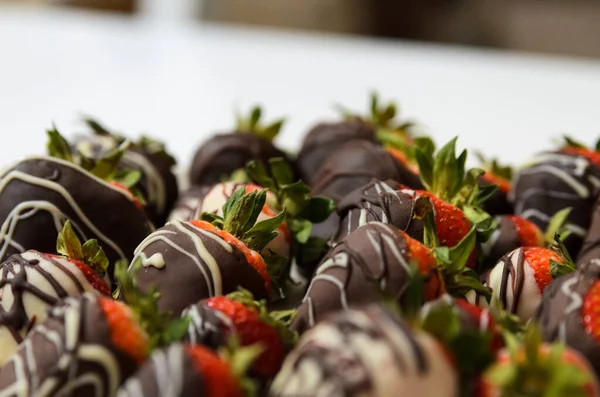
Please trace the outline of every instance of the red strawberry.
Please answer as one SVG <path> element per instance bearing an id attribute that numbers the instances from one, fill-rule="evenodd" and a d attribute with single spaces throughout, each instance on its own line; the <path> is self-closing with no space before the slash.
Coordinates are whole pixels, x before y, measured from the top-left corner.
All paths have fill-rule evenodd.
<path id="1" fill-rule="evenodd" d="M 496 361 L 483 376 L 475 397 L 523 396 L 545 396 L 549 395 L 562 396 L 597 396 L 600 391 L 596 377 L 589 363 L 577 352 L 561 344 L 550 344 L 542 343 L 542 339 L 537 329 L 529 327 L 522 342 L 514 341 L 509 344 L 509 348 L 501 351 L 498 355 Z"/>
<path id="2" fill-rule="evenodd" d="M 218 235 L 226 242 L 240 249 L 244 254 L 248 262 L 261 276 L 265 282 L 265 287 L 269 293 L 271 290 L 271 280 L 267 270 L 267 266 L 263 258 L 258 252 L 248 248 L 248 246 L 235 236 L 227 231 L 219 229 L 207 221 L 199 220 L 193 220 L 189 222 L 200 229 L 209 231 Z"/>
<path id="3" fill-rule="evenodd" d="M 543 292 L 553 279 L 559 275 L 566 274 L 574 270 L 575 266 L 559 239 L 559 248 L 550 249 L 541 247 L 522 247 L 504 256 L 487 276 L 486 285 L 491 288 L 494 296 L 498 299 L 502 306 L 512 314 L 516 314 L 524 321 L 528 321 L 533 315 L 541 300 Z"/>
<path id="4" fill-rule="evenodd" d="M 254 301 L 252 295 L 247 291 L 241 291 L 225 296 L 210 298 L 203 301 L 204 306 L 222 313 L 230 320 L 234 327 L 224 327 L 225 337 L 236 336 L 241 346 L 250 346 L 258 344 L 263 350 L 254 363 L 251 368 L 252 373 L 264 379 L 270 379 L 275 376 L 285 358 L 286 346 L 295 336 L 287 331 L 286 324 L 272 317 L 267 310 L 264 302 Z M 233 331 L 235 335 L 228 335 Z"/>
<path id="5" fill-rule="evenodd" d="M 408 247 L 408 251 L 407 254 L 410 260 L 416 262 L 420 273 L 424 277 L 425 287 L 425 300 L 432 300 L 441 296 L 445 291 L 445 284 L 442 275 L 437 267 L 437 263 L 434 255 L 431 249 L 427 247 L 420 242 L 412 238 L 407 234 L 404 231 L 398 230 L 403 236 Z"/>
<path id="6" fill-rule="evenodd" d="M 526 247 L 536 247 L 543 246 L 545 242 L 544 236 L 541 230 L 532 222 L 524 218 L 516 216 L 508 216 L 508 217 L 514 225 L 516 231 L 519 237 L 520 245 Z"/>
<path id="7" fill-rule="evenodd" d="M 90 266 L 79 260 L 73 259 L 68 258 L 69 262 L 73 263 L 81 272 L 85 277 L 92 287 L 102 294 L 106 296 L 110 296 L 111 294 L 110 288 L 107 283 L 104 279 L 97 271 L 93 270 Z M 61 257 L 57 255 L 49 255 L 50 257 L 59 258 Z"/>
<path id="8" fill-rule="evenodd" d="M 149 339 L 146 333 L 142 330 L 131 309 L 125 303 L 108 298 L 99 298 L 98 302 L 102 309 L 109 325 L 111 340 L 115 346 L 132 358 L 138 363 L 142 363 L 147 358 L 149 349 Z"/>
<path id="9" fill-rule="evenodd" d="M 567 146 L 560 150 L 564 153 L 571 154 L 583 157 L 585 158 L 593 164 L 600 167 L 600 152 L 584 147 L 571 146 Z"/>
<path id="10" fill-rule="evenodd" d="M 210 397 L 243 397 L 243 393 L 238 381 L 232 371 L 229 365 L 210 350 L 198 345 L 192 346 L 185 346 L 186 351 L 192 358 L 196 371 L 201 375 L 204 386 L 204 392 L 203 396 Z"/>
<path id="11" fill-rule="evenodd" d="M 110 181 L 109 183 L 117 188 L 126 192 L 130 198 L 138 208 L 143 209 L 143 206 L 140 200 L 135 196 L 131 190 L 122 184 L 118 182 L 114 181 Z"/>
<path id="12" fill-rule="evenodd" d="M 583 325 L 586 332 L 594 337 L 597 342 L 600 343 L 600 281 L 595 281 L 594 283 L 588 291 L 584 298 L 582 313 Z"/>
<path id="13" fill-rule="evenodd" d="M 487 171 L 480 177 L 489 183 L 497 185 L 500 190 L 505 193 L 509 193 L 511 186 L 511 181 L 499 175 L 493 173 L 489 171 Z"/>
<path id="14" fill-rule="evenodd" d="M 110 295 L 110 288 L 103 278 L 109 265 L 109 262 L 103 250 L 98 244 L 97 240 L 89 240 L 82 244 L 72 228 L 71 222 L 67 220 L 57 238 L 57 249 L 58 253 L 65 257 L 79 269 L 94 288 L 104 295 Z M 58 257 L 57 255 L 49 255 L 51 256 Z"/>

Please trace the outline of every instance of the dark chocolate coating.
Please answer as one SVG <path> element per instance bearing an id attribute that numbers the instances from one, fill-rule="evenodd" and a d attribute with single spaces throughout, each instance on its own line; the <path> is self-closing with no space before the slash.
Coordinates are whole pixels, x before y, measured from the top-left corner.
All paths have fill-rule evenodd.
<path id="1" fill-rule="evenodd" d="M 249 161 L 254 160 L 268 167 L 268 159 L 282 157 L 290 160 L 286 154 L 277 148 L 269 141 L 253 133 L 235 132 L 233 133 L 215 135 L 202 145 L 197 151 L 192 162 L 190 173 L 190 179 L 191 185 L 212 185 L 221 182 L 223 178 L 227 178 L 235 171 L 245 167 Z"/>
<path id="2" fill-rule="evenodd" d="M 515 214 L 533 222 L 542 230 L 546 230 L 550 219 L 557 212 L 568 207 L 572 207 L 572 211 L 568 219 L 568 228 L 572 233 L 564 242 L 571 255 L 576 257 L 580 249 L 590 223 L 592 210 L 598 194 L 600 185 L 600 169 L 592 164 L 585 158 L 570 154 L 554 152 L 541 154 L 517 173 L 513 182 L 513 186 L 509 198 L 514 202 Z"/>
<path id="3" fill-rule="evenodd" d="M 594 209 L 591 218 L 591 223 L 576 262 L 578 266 L 584 265 L 593 259 L 600 259 L 600 196 L 594 205 Z"/>
<path id="4" fill-rule="evenodd" d="M 75 298 L 67 298 L 59 305 L 50 310 L 48 319 L 33 329 L 0 373 L 0 390 L 5 392 L 12 387 L 16 388 L 14 396 L 62 395 L 74 397 L 103 396 L 109 397 L 114 395 L 121 384 L 136 371 L 138 366 L 134 360 L 115 346 L 111 339 L 111 332 L 103 310 L 97 300 L 97 296 L 91 293 Z M 100 383 L 95 383 L 96 378 Z"/>
<path id="5" fill-rule="evenodd" d="M 225 242 L 217 235 L 198 228 L 187 222 L 174 221 L 148 236 L 140 245 L 136 251 L 136 256 L 133 262 L 156 255 L 160 255 L 165 267 L 145 266 L 137 274 L 139 287 L 144 291 L 154 285 L 161 296 L 158 302 L 159 311 L 172 312 L 173 316 L 179 316 L 186 307 L 203 299 L 236 291 L 241 287 L 251 291 L 257 300 L 267 299 L 268 295 L 264 281 L 257 271 L 249 265 L 243 253 L 236 247 Z"/>
<path id="6" fill-rule="evenodd" d="M 414 218 L 415 210 L 415 201 L 413 195 L 400 191 L 403 187 L 400 183 L 393 181 L 384 182 L 374 179 L 367 184 L 349 193 L 338 205 L 337 211 L 341 218 L 339 229 L 334 239 L 335 242 L 339 242 L 353 231 L 367 223 L 376 222 L 389 223 L 406 232 L 409 236 L 423 242 L 423 225 L 421 221 Z"/>
<path id="7" fill-rule="evenodd" d="M 56 240 L 65 220 L 70 219 L 76 232 L 82 241 L 95 238 L 103 248 L 110 262 L 114 263 L 118 259 L 132 260 L 134 249 L 153 229 L 147 217 L 123 191 L 100 180 L 75 165 L 49 157 L 33 157 L 22 161 L 5 171 L 0 178 L 0 219 L 3 229 L 13 225 L 14 231 L 0 236 L 0 260 L 3 261 L 11 255 L 30 249 L 48 253 L 56 252 Z"/>
<path id="8" fill-rule="evenodd" d="M 299 153 L 297 157 L 297 164 L 301 177 L 306 183 L 311 184 L 315 181 L 314 177 L 331 153 L 341 145 L 347 142 L 355 140 L 364 140 L 376 143 L 375 132 L 373 126 L 358 119 L 352 119 L 335 123 L 321 123 L 314 126 L 306 135 Z"/>
<path id="9" fill-rule="evenodd" d="M 487 242 L 484 244 L 482 252 L 484 256 L 484 260 L 485 268 L 492 268 L 505 255 L 522 246 L 523 246 L 519 235 L 514 223 L 510 218 L 510 216 L 498 216 L 494 219 L 498 222 L 498 227 Z"/>
<path id="10" fill-rule="evenodd" d="M 231 336 L 235 333 L 235 329 L 234 325 L 230 319 L 218 310 L 214 310 L 208 307 L 202 301 L 188 307 L 182 312 L 182 316 L 188 316 L 190 320 L 188 331 L 183 340 L 183 341 L 192 345 L 202 345 L 216 351 L 227 343 L 227 338 Z"/>
<path id="11" fill-rule="evenodd" d="M 205 383 L 185 345 L 176 343 L 154 352 L 150 358 L 119 390 L 116 397 L 195 397 L 208 395 Z"/>
<path id="12" fill-rule="evenodd" d="M 498 188 L 480 207 L 493 216 L 498 215 L 509 215 L 514 213 L 514 209 L 512 204 L 508 198 L 508 194 L 504 191 L 502 189 Z M 479 181 L 480 186 L 484 186 L 491 184 L 485 179 L 480 176 Z"/>
<path id="13" fill-rule="evenodd" d="M 578 270 L 570 274 L 562 276 L 554 280 L 545 290 L 540 304 L 533 318 L 540 326 L 545 341 L 551 342 L 556 341 L 564 342 L 568 346 L 580 352 L 591 364 L 597 376 L 600 376 L 600 344 L 593 336 L 586 332 L 583 325 L 582 310 L 585 296 L 594 283 L 600 281 L 600 261 L 594 260 L 580 266 Z"/>
<path id="14" fill-rule="evenodd" d="M 337 203 L 341 202 L 344 197 L 357 188 L 366 184 L 373 179 L 385 180 L 391 179 L 403 184 L 408 187 L 415 189 L 424 189 L 418 176 L 395 160 L 395 158 L 380 145 L 367 141 L 356 141 L 347 142 L 331 153 L 329 157 L 315 177 L 315 183 L 313 187 L 313 194 L 331 198 Z"/>
<path id="15" fill-rule="evenodd" d="M 125 153 L 119 165 L 119 170 L 135 170 L 140 171 L 140 179 L 136 186 L 140 191 L 146 200 L 145 210 L 153 224 L 159 227 L 164 224 L 178 197 L 179 191 L 177 179 L 172 170 L 173 166 L 169 160 L 163 156 L 151 152 L 135 145 L 131 145 Z M 118 146 L 119 142 L 118 138 L 113 138 L 105 136 L 92 135 L 77 135 L 73 141 L 74 152 L 83 145 L 87 145 L 85 153 L 93 158 L 100 158 Z"/>
<path id="16" fill-rule="evenodd" d="M 292 325 L 293 329 L 301 333 L 314 326 L 327 314 L 355 306 L 376 302 L 381 298 L 380 291 L 400 302 L 409 283 L 409 265 L 411 261 L 407 254 L 407 244 L 403 235 L 392 225 L 380 223 L 372 223 L 357 229 L 345 238 L 328 253 L 318 267 Z M 429 277 L 440 277 L 439 273 L 432 273 Z"/>

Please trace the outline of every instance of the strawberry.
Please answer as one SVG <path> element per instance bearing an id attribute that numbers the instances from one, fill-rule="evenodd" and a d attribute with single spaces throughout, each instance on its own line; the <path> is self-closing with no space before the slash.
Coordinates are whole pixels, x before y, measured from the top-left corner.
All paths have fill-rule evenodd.
<path id="1" fill-rule="evenodd" d="M 509 193 L 511 186 L 510 180 L 507 179 L 499 175 L 493 173 L 487 170 L 481 177 L 485 181 L 490 184 L 494 184 L 498 186 L 498 189 L 507 194 Z"/>
<path id="2" fill-rule="evenodd" d="M 406 233 L 398 229 L 399 232 L 404 238 L 407 245 L 407 250 L 406 254 L 409 260 L 416 264 L 418 270 L 425 282 L 425 300 L 432 300 L 441 296 L 445 291 L 445 286 L 444 281 L 437 267 L 437 263 L 434 255 L 431 249 L 427 247 L 417 240 L 412 238 Z"/>
<path id="3" fill-rule="evenodd" d="M 516 216 L 508 216 L 508 218 L 513 224 L 519 239 L 520 246 L 527 247 L 538 247 L 544 245 L 544 236 L 540 229 L 532 222 L 524 218 Z"/>
<path id="4" fill-rule="evenodd" d="M 582 314 L 583 326 L 586 332 L 594 338 L 600 344 L 600 281 L 595 281 L 585 295 L 583 302 Z"/>
<path id="5" fill-rule="evenodd" d="M 256 395 L 257 389 L 255 383 L 246 377 L 246 371 L 260 349 L 256 346 L 242 348 L 233 345 L 217 353 L 203 346 L 180 343 L 173 343 L 166 347 L 155 351 L 150 358 L 119 390 L 116 397 L 133 397 L 137 396 L 154 397 L 181 397 L 193 395 L 208 397 L 247 397 Z"/>
<path id="6" fill-rule="evenodd" d="M 559 150 L 563 153 L 579 156 L 583 157 L 596 166 L 600 166 L 600 153 L 598 150 L 600 147 L 600 142 L 595 145 L 597 146 L 593 149 L 586 146 L 574 140 L 567 136 L 564 136 L 564 146 Z"/>
<path id="7" fill-rule="evenodd" d="M 216 234 L 226 242 L 238 248 L 244 255 L 250 266 L 263 278 L 267 292 L 271 292 L 272 283 L 277 283 L 279 279 L 287 276 L 285 269 L 288 262 L 287 258 L 279 256 L 263 256 L 259 254 L 269 242 L 277 236 L 276 230 L 284 221 L 286 217 L 286 212 L 285 208 L 275 217 L 259 222 L 257 220 L 266 202 L 267 190 L 255 190 L 249 193 L 245 193 L 246 188 L 242 187 L 235 191 L 229 200 L 223 206 L 223 216 L 207 213 L 202 213 L 199 220 L 189 222 L 196 227 Z M 269 266 L 265 261 L 269 259 Z"/>
<path id="8" fill-rule="evenodd" d="M 262 379 L 268 380 L 275 376 L 283 361 L 288 346 L 294 343 L 295 335 L 287 330 L 288 322 L 282 321 L 282 316 L 289 317 L 290 312 L 268 312 L 265 301 L 255 301 L 251 293 L 244 290 L 227 295 L 205 299 L 197 305 L 192 306 L 184 311 L 183 316 L 189 315 L 192 319 L 188 329 L 188 335 L 197 335 L 195 339 L 202 343 L 205 337 L 204 322 L 211 321 L 204 309 L 220 313 L 218 327 L 223 335 L 221 342 L 235 337 L 242 347 L 258 345 L 263 349 L 251 368 L 251 373 Z"/>
<path id="9" fill-rule="evenodd" d="M 243 393 L 241 388 L 229 365 L 221 359 L 213 352 L 197 345 L 195 346 L 185 346 L 186 352 L 192 359 L 195 369 L 202 377 L 202 381 L 204 384 L 204 392 L 202 395 L 208 397 L 243 397 Z"/>
<path id="10" fill-rule="evenodd" d="M 135 196 L 133 192 L 128 188 L 124 185 L 118 182 L 114 181 L 110 181 L 109 183 L 113 186 L 125 192 L 126 192 L 129 197 L 135 204 L 138 208 L 143 209 L 143 205 L 139 198 Z"/>
<path id="11" fill-rule="evenodd" d="M 467 156 L 466 150 L 456 157 L 456 137 L 438 151 L 434 158 L 434 148 L 430 146 L 417 147 L 415 151 L 416 159 L 419 165 L 420 177 L 427 190 L 423 191 L 418 190 L 414 192 L 415 197 L 422 196 L 429 198 L 432 202 L 436 229 L 435 233 L 440 244 L 449 247 L 453 247 L 469 233 L 473 225 L 477 226 L 479 242 L 484 242 L 489 236 L 489 230 L 492 224 L 490 216 L 477 206 L 483 203 L 496 189 L 495 185 L 479 186 L 478 177 L 484 172 L 479 169 L 471 169 L 465 172 L 465 164 Z M 475 268 L 477 264 L 476 251 L 474 246 L 467 263 L 468 267 Z"/>
<path id="12" fill-rule="evenodd" d="M 461 299 L 453 299 L 449 295 L 445 295 L 440 299 L 426 303 L 421 310 L 419 325 L 425 331 L 436 337 L 448 352 L 454 362 L 461 379 L 462 395 L 471 395 L 483 370 L 492 363 L 495 354 L 503 345 L 503 339 L 494 319 L 488 310 L 484 310 Z"/>
<path id="13" fill-rule="evenodd" d="M 526 331 L 523 341 L 519 342 L 513 335 L 509 336 L 507 349 L 500 351 L 495 362 L 482 377 L 476 397 L 519 396 L 547 396 L 551 395 L 580 397 L 597 396 L 600 391 L 596 377 L 589 363 L 577 352 L 559 343 L 553 344 L 543 343 L 539 330 L 531 325 Z"/>
<path id="14" fill-rule="evenodd" d="M 512 314 L 516 314 L 523 321 L 528 321 L 533 315 L 541 301 L 543 292 L 554 278 L 575 271 L 575 265 L 557 234 L 556 245 L 552 249 L 540 247 L 523 247 L 513 251 L 503 257 L 487 276 L 485 284 L 492 289 L 493 298 L 498 299 L 502 307 Z M 486 306 L 484 302 L 479 303 Z"/>
<path id="15" fill-rule="evenodd" d="M 141 328 L 134 316 L 132 309 L 124 303 L 108 298 L 99 298 L 98 303 L 102 310 L 109 328 L 110 337 L 113 344 L 139 364 L 147 358 L 149 339 L 147 335 Z"/>

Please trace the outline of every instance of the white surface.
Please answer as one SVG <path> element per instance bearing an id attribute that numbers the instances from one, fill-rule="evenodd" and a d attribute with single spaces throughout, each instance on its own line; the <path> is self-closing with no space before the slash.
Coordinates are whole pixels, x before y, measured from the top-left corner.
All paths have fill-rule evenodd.
<path id="1" fill-rule="evenodd" d="M 182 162 L 187 163 L 197 144 L 216 130 L 230 128 L 234 106 L 246 109 L 255 102 L 265 104 L 268 118 L 287 114 L 290 120 L 279 141 L 286 148 L 296 148 L 304 132 L 314 121 L 335 116 L 332 105 L 338 101 L 354 109 L 365 109 L 368 90 L 377 88 L 384 98 L 398 98 L 404 115 L 422 121 L 440 142 L 460 134 L 463 146 L 481 148 L 510 162 L 521 162 L 533 151 L 549 147 L 549 138 L 566 131 L 590 143 L 600 134 L 597 106 L 600 101 L 600 62 L 546 58 L 499 52 L 410 44 L 399 42 L 214 27 L 196 25 L 176 26 L 172 24 L 77 12 L 28 10 L 0 7 L 0 133 L 2 137 L 3 162 L 43 150 L 46 129 L 53 120 L 64 133 L 72 133 L 78 130 L 77 116 L 82 112 L 95 115 L 112 127 L 133 134 L 145 131 L 167 140 Z"/>

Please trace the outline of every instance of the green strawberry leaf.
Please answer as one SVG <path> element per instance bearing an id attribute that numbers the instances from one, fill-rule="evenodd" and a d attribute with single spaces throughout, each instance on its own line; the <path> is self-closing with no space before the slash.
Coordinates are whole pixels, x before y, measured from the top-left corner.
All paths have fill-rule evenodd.
<path id="1" fill-rule="evenodd" d="M 551 260 L 550 263 L 551 276 L 555 278 L 565 274 L 570 274 L 576 270 L 576 265 L 563 242 L 560 235 L 557 232 L 554 237 L 555 242 L 550 248 L 561 258 L 561 262 Z"/>
<path id="2" fill-rule="evenodd" d="M 472 252 L 475 247 L 476 241 L 476 230 L 474 226 L 466 236 L 461 239 L 455 246 L 450 248 L 449 251 L 450 263 L 451 261 L 450 269 L 455 270 L 463 269 L 465 267 Z"/>
<path id="3" fill-rule="evenodd" d="M 419 147 L 415 148 L 415 158 L 419 168 L 419 173 L 421 180 L 423 184 L 427 189 L 427 190 L 432 191 L 434 184 L 434 165 L 433 154 L 428 154 Z"/>
<path id="4" fill-rule="evenodd" d="M 67 220 L 64 224 L 62 230 L 58 233 L 56 249 L 58 253 L 68 258 L 76 260 L 83 260 L 82 246 L 80 241 L 71 225 L 71 221 Z"/>
<path id="5" fill-rule="evenodd" d="M 588 147 L 584 144 L 575 140 L 572 138 L 566 135 L 563 136 L 563 137 L 565 144 L 566 147 L 581 148 L 586 148 Z"/>
<path id="6" fill-rule="evenodd" d="M 284 119 L 280 119 L 266 126 L 261 124 L 262 112 L 261 108 L 259 106 L 255 106 L 251 109 L 249 117 L 245 118 L 239 114 L 236 114 L 236 131 L 239 133 L 252 133 L 265 139 L 271 141 L 278 135 L 285 121 Z"/>
<path id="7" fill-rule="evenodd" d="M 279 157 L 269 159 L 270 170 L 272 175 L 275 182 L 278 186 L 282 186 L 294 183 L 294 173 L 291 164 L 284 158 Z"/>
<path id="8" fill-rule="evenodd" d="M 114 135 L 98 121 L 90 117 L 84 117 L 83 122 L 91 129 L 93 133 L 99 136 L 114 137 Z"/>
<path id="9" fill-rule="evenodd" d="M 266 169 L 262 163 L 253 160 L 247 163 L 245 170 L 247 175 L 250 179 L 252 181 L 260 186 L 268 189 L 276 193 L 278 188 L 275 182 L 269 175 Z"/>
<path id="10" fill-rule="evenodd" d="M 288 226 L 291 232 L 294 236 L 296 241 L 301 244 L 305 244 L 311 236 L 312 228 L 312 222 L 308 220 L 304 219 L 295 219 L 293 218 L 288 220 Z"/>
<path id="11" fill-rule="evenodd" d="M 71 162 L 73 162 L 73 158 L 71 149 L 69 144 L 65 138 L 59 133 L 55 126 L 51 129 L 47 130 L 48 139 L 47 146 L 48 154 L 53 157 Z"/>
<path id="12" fill-rule="evenodd" d="M 150 154 L 161 158 L 165 161 L 168 166 L 173 166 L 177 164 L 176 158 L 167 151 L 165 143 L 145 135 L 142 135 L 139 140 L 134 143 L 134 146 L 138 147 L 145 152 Z"/>
<path id="13" fill-rule="evenodd" d="M 305 243 L 298 247 L 295 253 L 296 260 L 297 264 L 300 268 L 304 268 L 308 265 L 313 263 L 321 259 L 328 249 L 328 244 L 327 240 L 319 237 L 311 236 Z"/>
<path id="14" fill-rule="evenodd" d="M 324 221 L 336 210 L 336 206 L 334 201 L 329 198 L 325 197 L 317 196 L 312 196 L 308 201 L 306 205 L 300 213 L 299 217 L 307 220 L 313 223 L 319 223 Z"/>
<path id="15" fill-rule="evenodd" d="M 95 161 L 91 158 L 87 156 L 81 151 L 78 148 L 77 153 L 77 157 L 75 163 L 88 172 L 93 169 L 95 165 Z"/>
<path id="16" fill-rule="evenodd" d="M 200 220 L 208 222 L 220 229 L 223 229 L 223 218 L 220 216 L 216 214 L 205 212 L 201 212 L 199 218 Z"/>
<path id="17" fill-rule="evenodd" d="M 138 170 L 118 170 L 113 173 L 112 180 L 124 186 L 129 189 L 133 188 L 139 183 L 141 176 L 141 172 Z"/>
<path id="18" fill-rule="evenodd" d="M 258 190 L 245 194 L 244 186 L 236 191 L 230 200 L 235 200 L 232 206 L 224 216 L 223 226 L 225 230 L 238 237 L 245 236 L 247 232 L 256 227 L 256 222 L 266 202 L 267 190 Z M 263 231 L 265 228 L 255 228 L 254 235 L 258 230 Z M 238 194 L 241 190 L 241 196 Z M 224 207 L 228 204 L 226 203 Z"/>
<path id="19" fill-rule="evenodd" d="M 478 193 L 475 200 L 474 201 L 475 205 L 480 206 L 486 202 L 498 189 L 498 185 L 494 184 L 488 184 L 484 185 L 480 185 L 478 188 Z"/>
<path id="20" fill-rule="evenodd" d="M 410 261 L 409 266 L 409 270 L 407 275 L 408 281 L 406 287 L 402 293 L 401 306 L 401 316 L 407 319 L 415 319 L 418 315 L 426 300 L 425 293 L 425 282 L 424 278 L 420 272 L 416 261 Z M 392 298 L 395 303 L 396 300 Z"/>
<path id="21" fill-rule="evenodd" d="M 222 207 L 223 219 L 233 218 L 235 207 L 240 205 L 238 203 L 245 194 L 245 188 L 241 187 L 234 192 L 230 198 L 226 201 Z"/>
<path id="22" fill-rule="evenodd" d="M 566 228 L 572 209 L 570 206 L 561 210 L 554 214 L 549 223 L 546 231 L 544 235 L 546 243 L 550 245 L 553 245 L 555 241 L 555 236 L 558 234 L 562 240 L 566 239 L 570 233 Z"/>
<path id="23" fill-rule="evenodd" d="M 82 258 L 83 262 L 89 266 L 100 275 L 104 276 L 109 266 L 109 261 L 105 254 L 104 250 L 101 248 L 96 239 L 92 239 L 85 242 L 81 247 L 82 254 Z"/>
<path id="24" fill-rule="evenodd" d="M 277 236 L 276 229 L 284 223 L 286 219 L 286 210 L 285 208 L 276 216 L 257 223 L 255 217 L 253 226 L 248 230 L 241 234 L 241 240 L 251 249 L 259 252 L 272 240 Z M 262 207 L 261 205 L 259 212 Z"/>
<path id="25" fill-rule="evenodd" d="M 111 151 L 104 156 L 96 160 L 94 167 L 89 171 L 94 175 L 102 179 L 107 180 L 111 178 L 116 171 L 119 164 L 125 152 L 130 146 L 130 141 L 125 141 L 115 149 Z"/>
<path id="26" fill-rule="evenodd" d="M 475 206 L 469 205 L 463 206 L 463 211 L 468 220 L 473 224 L 476 230 L 477 234 L 477 242 L 482 243 L 488 241 L 494 231 L 497 227 L 497 221 L 493 218 L 487 212 L 480 208 Z"/>
<path id="27" fill-rule="evenodd" d="M 309 187 L 301 181 L 298 181 L 291 184 L 279 187 L 279 204 L 286 207 L 292 217 L 300 216 L 300 215 L 308 203 L 309 196 L 311 191 Z"/>

